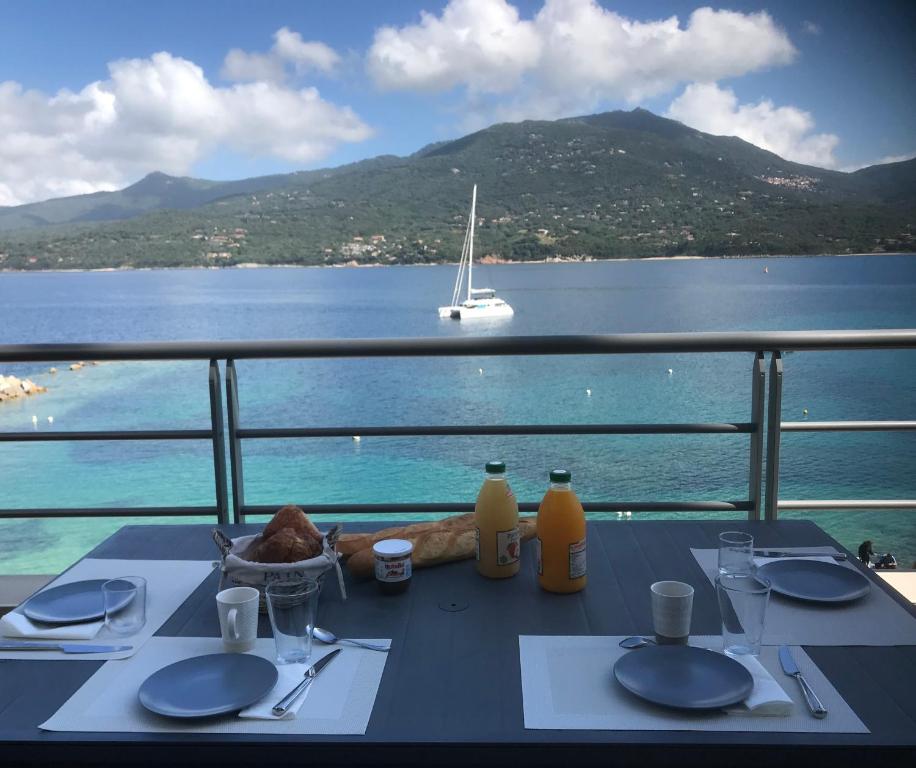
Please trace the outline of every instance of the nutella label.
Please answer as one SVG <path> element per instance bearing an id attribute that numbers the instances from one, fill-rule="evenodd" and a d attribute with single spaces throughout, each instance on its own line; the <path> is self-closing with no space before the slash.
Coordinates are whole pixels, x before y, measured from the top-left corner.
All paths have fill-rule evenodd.
<path id="1" fill-rule="evenodd" d="M 412 565 L 411 558 L 407 557 L 394 559 L 382 559 L 377 557 L 375 560 L 375 576 L 378 581 L 387 582 L 394 582 L 403 581 L 411 578 L 412 572 Z"/>
<path id="2" fill-rule="evenodd" d="M 517 527 L 510 530 L 497 532 L 497 561 L 498 565 L 511 565 L 519 561 L 520 543 L 520 534 Z"/>
<path id="3" fill-rule="evenodd" d="M 569 545 L 569 578 L 574 579 L 582 577 L 586 575 L 586 539 L 584 538 Z"/>

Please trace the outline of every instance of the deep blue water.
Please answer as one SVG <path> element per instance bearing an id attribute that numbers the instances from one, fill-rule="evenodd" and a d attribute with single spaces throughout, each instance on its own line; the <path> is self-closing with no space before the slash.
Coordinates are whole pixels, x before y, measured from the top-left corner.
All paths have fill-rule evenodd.
<path id="1" fill-rule="evenodd" d="M 0 343 L 111 341 L 621 333 L 655 331 L 799 330 L 916 327 L 916 258 L 903 256 L 774 259 L 616 262 L 487 266 L 474 269 L 478 284 L 490 284 L 516 308 L 512 320 L 466 323 L 438 319 L 436 308 L 451 296 L 456 267 L 0 274 Z M 239 364 L 241 419 L 243 426 L 290 426 L 475 423 L 748 421 L 750 413 L 751 354 L 661 355 L 648 356 L 314 361 L 245 361 Z M 565 465 L 582 499 L 738 499 L 747 497 L 748 436 L 703 436 L 350 439 L 245 442 L 246 502 L 473 501 L 486 459 L 504 458 L 520 499 L 538 500 L 550 468 Z M 0 444 L 0 507 L 199 504 L 213 503 L 212 459 L 207 442 Z M 80 429 L 205 428 L 210 424 L 205 363 L 110 363 L 69 372 L 64 360 L 53 377 L 44 365 L 8 366 L 4 373 L 26 374 L 50 388 L 47 394 L 0 406 L 0 430 L 31 430 L 34 414 L 40 429 Z M 838 419 L 908 419 L 916 415 L 916 352 L 791 353 L 785 360 L 784 419 Z M 784 434 L 781 498 L 916 498 L 916 434 Z M 60 570 L 125 520 L 0 521 L 0 572 Z M 877 551 L 893 551 L 906 566 L 916 557 L 916 513 L 903 511 L 809 513 L 847 547 L 871 537 Z"/>

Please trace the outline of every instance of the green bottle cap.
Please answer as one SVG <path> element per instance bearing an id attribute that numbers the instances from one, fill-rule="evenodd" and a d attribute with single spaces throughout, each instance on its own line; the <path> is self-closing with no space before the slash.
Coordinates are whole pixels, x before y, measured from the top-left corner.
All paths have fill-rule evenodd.
<path id="1" fill-rule="evenodd" d="M 504 462 L 500 461 L 492 461 L 486 463 L 486 472 L 491 474 L 496 473 L 505 473 L 506 467 Z"/>
<path id="2" fill-rule="evenodd" d="M 571 473 L 567 470 L 562 470 L 558 469 L 550 471 L 549 476 L 551 482 L 558 483 L 569 483 L 571 480 Z"/>

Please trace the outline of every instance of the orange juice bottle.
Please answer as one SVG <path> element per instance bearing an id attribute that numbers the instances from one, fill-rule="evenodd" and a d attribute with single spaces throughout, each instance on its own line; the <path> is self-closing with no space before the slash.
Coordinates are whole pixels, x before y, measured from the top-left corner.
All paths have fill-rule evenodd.
<path id="1" fill-rule="evenodd" d="M 520 540 L 518 522 L 518 507 L 516 499 L 506 479 L 504 462 L 495 461 L 486 463 L 486 474 L 475 505 L 476 547 L 477 570 L 481 575 L 491 578 L 503 578 L 515 575 L 519 569 Z"/>
<path id="2" fill-rule="evenodd" d="M 552 470 L 549 475 L 551 484 L 539 507 L 537 517 L 537 540 L 536 544 L 538 580 L 541 587 L 549 592 L 564 593 L 576 592 L 586 587 L 586 527 L 584 511 L 570 484 L 571 478 L 570 472 L 565 470 Z"/>

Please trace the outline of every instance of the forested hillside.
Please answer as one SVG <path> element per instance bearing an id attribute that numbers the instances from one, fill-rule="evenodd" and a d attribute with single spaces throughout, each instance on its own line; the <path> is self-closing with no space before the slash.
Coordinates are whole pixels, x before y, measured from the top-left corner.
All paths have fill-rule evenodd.
<path id="1" fill-rule="evenodd" d="M 473 185 L 478 184 L 477 253 L 497 259 L 528 260 L 558 257 L 572 259 L 691 255 L 792 254 L 909 251 L 916 249 L 916 161 L 876 166 L 850 174 L 794 164 L 736 138 L 710 136 L 640 109 L 565 120 L 496 125 L 460 139 L 433 145 L 405 158 L 381 157 L 337 168 L 234 182 L 209 182 L 154 174 L 127 189 L 0 210 L 0 268 L 15 269 L 193 266 L 228 266 L 246 263 L 302 264 L 453 262 L 458 257 Z"/>

